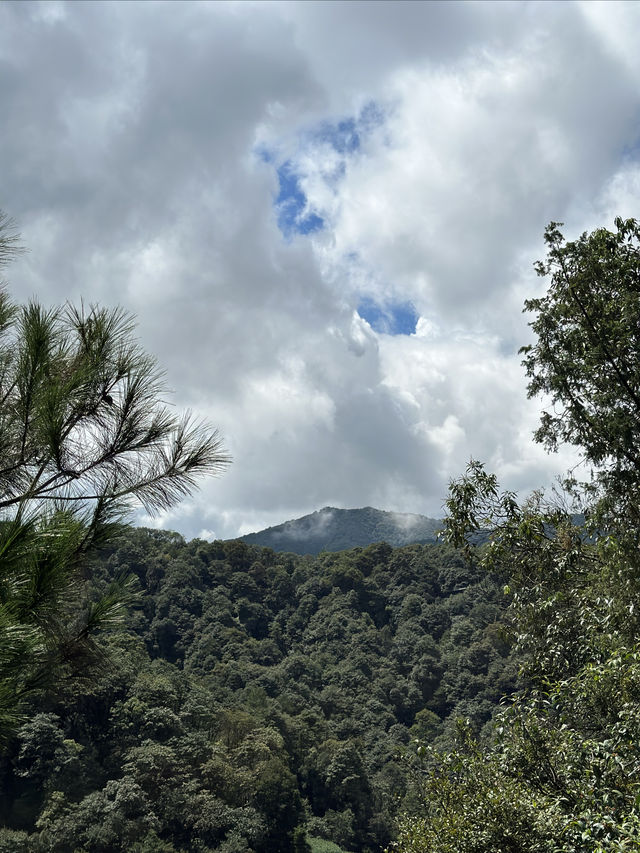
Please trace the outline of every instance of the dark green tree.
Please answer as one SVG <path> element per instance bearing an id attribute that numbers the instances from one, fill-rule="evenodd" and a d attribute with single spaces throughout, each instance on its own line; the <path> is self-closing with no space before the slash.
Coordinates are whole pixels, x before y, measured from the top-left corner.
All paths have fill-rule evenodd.
<path id="1" fill-rule="evenodd" d="M 559 230 L 560 223 L 551 222 L 544 233 L 549 255 L 536 265 L 538 275 L 552 279 L 545 296 L 525 301 L 525 310 L 536 314 L 531 326 L 537 337 L 536 343 L 522 348 L 529 385 L 529 396 L 546 395 L 549 401 L 534 438 L 553 451 L 563 442 L 579 447 L 587 464 L 595 468 L 597 481 L 607 493 L 608 503 L 631 508 L 636 518 L 640 510 L 638 499 L 640 484 L 640 260 L 640 226 L 636 220 L 616 218 L 614 232 L 601 228 L 568 243 Z"/>
<path id="2" fill-rule="evenodd" d="M 88 553 L 111 536 L 136 503 L 151 513 L 168 508 L 193 491 L 200 477 L 220 471 L 228 461 L 217 433 L 188 415 L 176 416 L 162 401 L 165 389 L 155 360 L 144 352 L 134 338 L 134 321 L 120 309 L 72 307 L 48 309 L 34 301 L 20 308 L 3 289 L 0 293 L 0 738 L 13 731 L 20 720 L 25 699 L 57 678 L 82 670 L 95 650 L 92 635 L 118 619 L 131 588 L 127 580 L 117 578 L 99 600 L 88 600 L 83 577 Z M 10 220 L 0 215 L 0 265 L 7 263 L 20 249 Z"/>
<path id="3" fill-rule="evenodd" d="M 421 807 L 405 817 L 395 849 L 407 853 L 429 850 L 433 853 L 543 853 L 605 853 L 640 849 L 640 695 L 638 665 L 640 627 L 636 607 L 640 586 L 640 563 L 637 546 L 637 518 L 640 507 L 640 326 L 640 229 L 635 220 L 616 220 L 616 233 L 601 229 L 566 244 L 555 222 L 547 228 L 548 258 L 537 266 L 539 274 L 552 276 L 547 295 L 526 302 L 526 309 L 538 314 L 532 324 L 538 342 L 523 349 L 531 396 L 545 393 L 551 400 L 534 438 L 554 451 L 563 441 L 581 448 L 585 462 L 594 469 L 594 481 L 586 488 L 587 510 L 595 520 L 586 530 L 576 526 L 568 504 L 536 494 L 520 505 L 513 493 L 501 493 L 495 477 L 472 461 L 465 476 L 451 484 L 445 537 L 488 571 L 501 577 L 510 604 L 510 619 L 517 652 L 523 661 L 519 689 L 499 715 L 491 742 L 477 743 L 468 726 L 460 726 L 458 749 L 435 757 L 420 748 L 427 765 Z"/>
<path id="4" fill-rule="evenodd" d="M 520 507 L 512 494 L 499 492 L 494 478 L 473 462 L 466 476 L 452 485 L 446 529 L 449 538 L 459 543 L 487 571 L 502 576 L 510 602 L 509 615 L 517 656 L 522 663 L 519 689 L 497 715 L 492 739 L 477 742 L 468 721 L 458 728 L 459 747 L 443 754 L 432 754 L 425 745 L 417 749 L 425 761 L 421 807 L 410 811 L 401 822 L 399 838 L 393 849 L 407 853 L 429 850 L 433 853 L 605 853 L 640 849 L 640 753 L 638 749 L 640 697 L 638 674 L 640 624 L 634 610 L 639 590 L 637 557 L 611 533 L 592 543 L 574 523 L 570 514 L 545 503 L 539 494 Z M 470 518 L 489 540 L 479 548 L 468 544 Z"/>

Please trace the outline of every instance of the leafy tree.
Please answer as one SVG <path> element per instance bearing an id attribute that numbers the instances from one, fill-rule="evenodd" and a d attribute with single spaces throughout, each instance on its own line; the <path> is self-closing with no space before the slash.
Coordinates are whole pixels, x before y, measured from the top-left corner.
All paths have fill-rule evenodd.
<path id="1" fill-rule="evenodd" d="M 640 754 L 637 747 L 640 703 L 638 624 L 634 606 L 639 590 L 637 558 L 611 533 L 593 544 L 574 526 L 570 515 L 536 497 L 519 507 L 510 493 L 499 494 L 495 478 L 473 463 L 466 476 L 452 485 L 446 529 L 448 536 L 473 552 L 467 541 L 469 518 L 483 525 L 491 540 L 479 549 L 478 560 L 485 569 L 502 574 L 510 601 L 510 618 L 521 666 L 520 690 L 497 716 L 492 741 L 477 743 L 468 725 L 459 728 L 459 745 L 454 751 L 433 755 L 423 746 L 418 748 L 427 763 L 421 807 L 413 810 L 401 821 L 399 838 L 393 848 L 406 853 L 428 850 L 439 853 L 489 853 L 495 851 L 574 853 L 637 850 L 640 843 Z"/>
<path id="2" fill-rule="evenodd" d="M 115 578 L 101 598 L 89 601 L 83 582 L 83 568 L 90 550 L 107 539 L 136 503 L 152 513 L 171 506 L 193 490 L 202 475 L 218 472 L 227 462 L 218 434 L 188 415 L 176 417 L 162 401 L 164 385 L 155 361 L 143 351 L 133 337 L 133 320 L 121 310 L 91 307 L 48 309 L 34 301 L 23 307 L 16 306 L 5 291 L 0 291 L 0 737 L 6 737 L 19 723 L 25 699 L 60 676 L 82 670 L 95 648 L 91 635 L 118 619 L 132 587 L 124 578 Z M 11 259 L 19 248 L 9 220 L 0 214 L 0 265 Z"/>
<path id="3" fill-rule="evenodd" d="M 636 220 L 616 218 L 615 233 L 603 228 L 584 234 L 576 241 L 566 242 L 559 229 L 560 223 L 551 222 L 544 233 L 549 255 L 535 266 L 538 274 L 552 278 L 545 296 L 525 301 L 525 309 L 537 315 L 530 325 L 538 337 L 536 343 L 522 348 L 529 384 L 529 396 L 547 394 L 550 400 L 534 438 L 553 451 L 561 443 L 569 443 L 581 448 L 585 461 L 596 468 L 598 481 L 608 490 L 608 498 L 633 508 L 634 517 L 639 514 L 638 493 L 640 485 L 640 305 L 640 226 Z"/>
<path id="4" fill-rule="evenodd" d="M 636 610 L 640 581 L 636 520 L 640 506 L 640 372 L 638 368 L 638 318 L 640 314 L 640 229 L 634 220 L 617 220 L 617 234 L 601 229 L 566 245 L 555 222 L 547 228 L 548 260 L 538 265 L 540 275 L 553 275 L 548 294 L 525 304 L 538 315 L 532 326 L 539 340 L 524 350 L 530 395 L 546 393 L 552 400 L 534 437 L 552 450 L 562 441 L 581 447 L 585 461 L 595 467 L 594 484 L 587 490 L 595 523 L 587 530 L 579 527 L 563 501 L 549 502 L 539 493 L 519 505 L 513 492 L 500 493 L 496 478 L 473 461 L 463 477 L 451 484 L 445 538 L 503 581 L 517 653 L 523 661 L 518 692 L 498 715 L 492 741 L 478 744 L 467 726 L 460 729 L 460 744 L 454 751 L 434 756 L 421 747 L 427 765 L 421 807 L 404 817 L 394 849 L 407 853 L 428 850 L 438 853 L 543 853 L 605 853 L 640 849 L 640 753 L 638 749 L 640 710 L 640 624 Z"/>

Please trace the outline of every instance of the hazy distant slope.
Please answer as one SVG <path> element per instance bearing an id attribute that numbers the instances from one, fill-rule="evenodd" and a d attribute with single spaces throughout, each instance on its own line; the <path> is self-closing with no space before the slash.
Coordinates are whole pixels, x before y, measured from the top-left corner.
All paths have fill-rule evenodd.
<path id="1" fill-rule="evenodd" d="M 247 543 L 271 548 L 276 551 L 289 551 L 301 554 L 317 554 L 321 551 L 338 551 L 360 546 L 364 547 L 384 540 L 394 547 L 415 543 L 435 542 L 435 533 L 441 525 L 440 521 L 416 514 L 395 513 L 368 507 L 357 509 L 342 509 L 326 507 L 311 514 L 240 538 Z"/>

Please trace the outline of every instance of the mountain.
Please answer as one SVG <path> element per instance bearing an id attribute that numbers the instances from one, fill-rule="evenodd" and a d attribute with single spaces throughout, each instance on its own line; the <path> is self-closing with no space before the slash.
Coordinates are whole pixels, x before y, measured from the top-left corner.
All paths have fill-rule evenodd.
<path id="1" fill-rule="evenodd" d="M 422 544 L 436 542 L 436 531 L 442 526 L 440 521 L 417 514 L 395 513 L 368 507 L 357 509 L 344 509 L 326 507 L 311 514 L 239 538 L 246 543 L 271 548 L 277 552 L 287 551 L 295 553 L 316 555 L 322 551 L 339 551 L 356 547 L 364 547 L 384 540 L 394 547 L 417 543 Z"/>

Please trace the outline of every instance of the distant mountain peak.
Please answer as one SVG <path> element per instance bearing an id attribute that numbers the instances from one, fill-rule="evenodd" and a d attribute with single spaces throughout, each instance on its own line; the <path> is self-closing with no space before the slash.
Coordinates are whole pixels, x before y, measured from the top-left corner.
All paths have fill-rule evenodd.
<path id="1" fill-rule="evenodd" d="M 290 520 L 258 532 L 239 537 L 243 542 L 270 548 L 276 551 L 289 551 L 300 554 L 317 554 L 322 551 L 337 551 L 355 547 L 363 547 L 378 542 L 385 541 L 396 548 L 407 544 L 436 542 L 436 531 L 442 526 L 440 521 L 419 514 L 391 512 L 368 506 L 357 509 L 344 509 L 326 506 L 321 509 L 297 519 Z"/>

